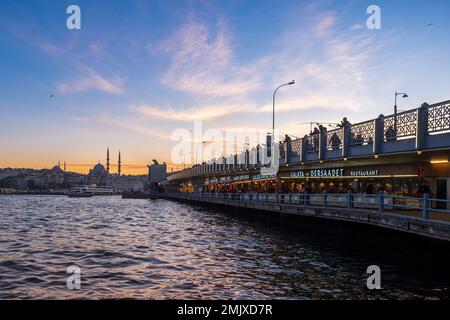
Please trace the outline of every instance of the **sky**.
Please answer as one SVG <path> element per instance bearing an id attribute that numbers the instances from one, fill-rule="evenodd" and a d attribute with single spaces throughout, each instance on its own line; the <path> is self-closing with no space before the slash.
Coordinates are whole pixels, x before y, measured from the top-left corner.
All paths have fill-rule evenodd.
<path id="1" fill-rule="evenodd" d="M 380 1 L 330 0 L 301 1 L 235 0 L 208 1 L 44 0 L 38 1 L 2 0 L 0 7 L 0 167 L 50 168 L 59 161 L 66 162 L 70 171 L 85 172 L 97 162 L 105 163 L 106 147 L 110 147 L 111 161 L 115 165 L 120 149 L 125 173 L 144 173 L 152 159 L 168 162 L 172 166 L 171 152 L 176 142 L 171 140 L 173 131 L 182 128 L 193 131 L 194 121 L 202 121 L 203 129 L 236 130 L 270 130 L 272 126 L 272 93 L 278 85 L 295 80 L 295 85 L 282 88 L 277 94 L 276 125 L 280 132 L 299 137 L 309 132 L 308 121 L 337 123 L 345 116 L 354 123 L 393 113 L 394 91 L 407 92 L 409 97 L 398 101 L 399 109 L 404 110 L 420 106 L 423 102 L 434 103 L 450 99 L 449 81 L 450 67 L 450 2 L 445 0 L 423 1 Z M 81 30 L 69 30 L 66 26 L 67 6 L 77 4 L 81 10 Z M 366 25 L 368 5 L 377 4 L 381 10 L 381 29 L 369 30 Z"/>

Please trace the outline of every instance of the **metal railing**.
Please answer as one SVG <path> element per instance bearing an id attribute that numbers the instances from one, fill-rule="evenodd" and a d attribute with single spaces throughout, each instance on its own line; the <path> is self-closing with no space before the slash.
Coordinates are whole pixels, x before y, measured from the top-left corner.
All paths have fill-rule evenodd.
<path id="1" fill-rule="evenodd" d="M 248 202 L 257 202 L 296 205 L 306 207 L 339 208 L 375 210 L 379 212 L 394 212 L 400 214 L 402 210 L 406 210 L 420 212 L 421 219 L 429 219 L 430 213 L 446 213 L 450 214 L 450 200 L 438 199 L 430 199 L 429 194 L 425 194 L 421 197 L 403 196 L 391 195 L 380 192 L 377 194 L 355 194 L 350 192 L 344 193 L 329 193 L 325 192 L 312 194 L 305 192 L 301 193 L 169 193 L 168 196 L 191 200 L 228 200 Z M 439 203 L 444 208 L 437 208 Z"/>

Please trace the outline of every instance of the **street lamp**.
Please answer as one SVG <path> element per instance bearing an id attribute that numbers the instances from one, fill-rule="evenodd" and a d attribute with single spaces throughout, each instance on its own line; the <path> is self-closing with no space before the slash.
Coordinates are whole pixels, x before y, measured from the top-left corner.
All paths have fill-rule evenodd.
<path id="1" fill-rule="evenodd" d="M 287 83 L 283 84 L 276 88 L 273 94 L 273 115 L 272 138 L 272 143 L 276 142 L 275 141 L 274 133 L 275 127 L 275 100 L 276 94 L 279 89 L 284 86 L 291 85 L 295 84 L 295 81 L 293 80 Z"/>
<path id="2" fill-rule="evenodd" d="M 212 141 L 203 141 L 197 145 L 196 148 L 195 154 L 196 158 L 197 163 L 198 161 L 198 150 L 199 146 L 202 146 L 204 144 L 208 144 L 214 142 Z M 202 148 L 201 159 L 201 163 L 203 163 L 203 150 Z"/>
<path id="3" fill-rule="evenodd" d="M 401 93 L 395 92 L 395 96 L 394 111 L 394 131 L 396 136 L 397 134 L 397 97 L 398 95 L 402 95 L 402 98 L 406 98 L 408 97 L 407 93 Z"/>

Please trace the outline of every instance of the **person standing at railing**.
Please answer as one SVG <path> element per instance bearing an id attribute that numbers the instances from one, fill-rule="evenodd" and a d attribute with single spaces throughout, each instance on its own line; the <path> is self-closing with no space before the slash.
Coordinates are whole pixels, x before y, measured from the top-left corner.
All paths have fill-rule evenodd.
<path id="1" fill-rule="evenodd" d="M 396 139 L 396 134 L 394 129 L 391 126 L 386 130 L 385 135 L 386 141 L 395 141 Z"/>
<path id="2" fill-rule="evenodd" d="M 351 126 L 351 124 L 348 120 L 347 117 L 344 117 L 340 124 L 338 124 L 338 127 L 343 128 L 349 126 Z"/>
<path id="3" fill-rule="evenodd" d="M 341 140 L 335 131 L 332 135 L 329 142 L 333 150 L 339 149 L 339 148 L 341 144 Z"/>
<path id="4" fill-rule="evenodd" d="M 430 194 L 431 196 L 431 191 L 429 187 L 426 183 L 427 182 L 422 181 L 422 183 L 419 187 L 417 191 L 417 193 L 422 195 L 426 193 Z"/>

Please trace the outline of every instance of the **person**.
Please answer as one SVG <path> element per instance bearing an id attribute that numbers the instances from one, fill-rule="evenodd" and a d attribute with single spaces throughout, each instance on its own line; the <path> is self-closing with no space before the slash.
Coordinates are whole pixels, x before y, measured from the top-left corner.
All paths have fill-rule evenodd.
<path id="1" fill-rule="evenodd" d="M 338 133 L 334 132 L 331 137 L 329 142 L 333 150 L 339 149 L 339 148 L 341 144 L 341 140 L 337 134 Z"/>
<path id="2" fill-rule="evenodd" d="M 372 184 L 370 182 L 366 187 L 366 194 L 373 194 L 374 192 L 374 188 Z"/>
<path id="3" fill-rule="evenodd" d="M 341 128 L 343 128 L 351 125 L 351 124 L 346 117 L 344 117 L 341 122 L 338 126 Z"/>
<path id="4" fill-rule="evenodd" d="M 426 193 L 431 194 L 431 191 L 428 185 L 424 182 L 420 185 L 420 186 L 417 191 L 417 193 L 424 194 Z"/>
<path id="5" fill-rule="evenodd" d="M 396 140 L 396 134 L 394 129 L 391 126 L 386 130 L 385 135 L 386 141 L 392 141 Z"/>

